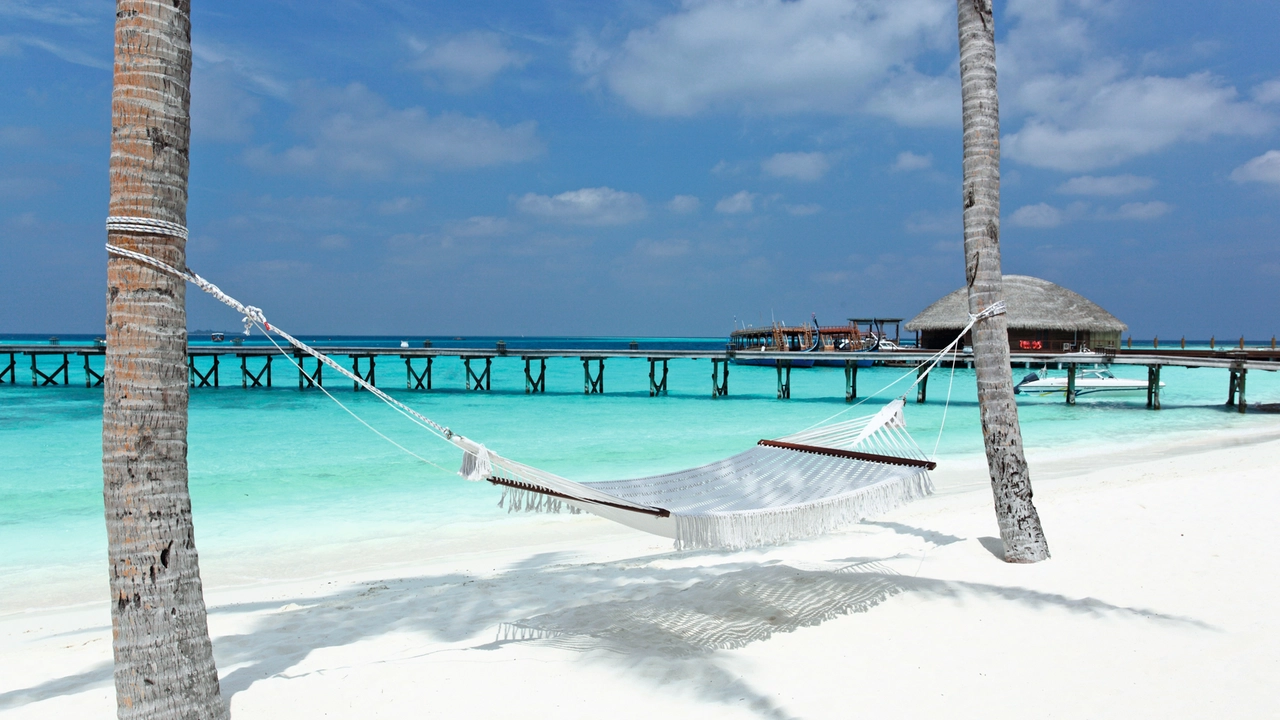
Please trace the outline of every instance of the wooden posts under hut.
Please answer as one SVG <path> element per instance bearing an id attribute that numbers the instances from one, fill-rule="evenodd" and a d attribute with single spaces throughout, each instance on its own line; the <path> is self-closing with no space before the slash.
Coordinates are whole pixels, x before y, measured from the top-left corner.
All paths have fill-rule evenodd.
<path id="1" fill-rule="evenodd" d="M 323 363 L 309 355 L 301 352 L 295 352 L 294 355 L 296 365 L 299 371 L 299 380 L 298 385 L 300 390 L 307 389 L 313 387 L 319 388 L 322 387 L 322 375 Z M 314 372 L 308 373 L 305 369 L 306 360 L 310 358 L 315 362 L 315 368 Z"/>
<path id="2" fill-rule="evenodd" d="M 492 356 L 466 356 L 463 357 L 465 373 L 464 384 L 465 389 L 469 391 L 491 390 L 491 374 Z M 484 360 L 484 368 L 482 372 L 477 374 L 470 365 L 473 360 Z"/>
<path id="3" fill-rule="evenodd" d="M 539 393 L 546 393 L 545 381 L 546 363 L 545 358 L 531 358 L 526 356 L 522 358 L 525 364 L 524 370 L 526 383 L 525 388 L 526 394 Z M 531 362 L 536 359 L 539 363 L 539 372 L 536 378 L 531 374 Z"/>
<path id="4" fill-rule="evenodd" d="M 432 367 L 434 358 L 430 356 L 425 357 L 426 363 L 424 369 L 420 372 L 416 371 L 413 366 L 413 356 L 400 355 L 405 362 L 407 375 L 406 380 L 406 388 L 409 390 L 432 390 Z"/>
<path id="5" fill-rule="evenodd" d="M 212 363 L 211 367 L 205 372 L 201 372 L 197 366 L 196 361 L 196 355 L 188 355 L 189 381 L 189 387 L 193 388 L 212 387 L 216 388 L 220 386 L 219 379 L 219 356 L 216 354 L 211 355 Z"/>
<path id="6" fill-rule="evenodd" d="M 776 361 L 777 381 L 777 399 L 789 399 L 791 395 L 791 370 L 792 368 L 790 359 L 780 359 Z"/>
<path id="7" fill-rule="evenodd" d="M 845 398 L 846 402 L 852 402 L 857 396 L 857 384 L 858 360 L 846 360 L 844 369 L 845 379 Z"/>
<path id="8" fill-rule="evenodd" d="M 353 361 L 352 370 L 354 374 L 372 386 L 376 387 L 375 374 L 376 364 L 375 355 L 370 354 L 358 355 L 354 354 L 347 356 Z M 364 358 L 368 359 L 368 369 L 367 373 L 362 373 L 360 366 L 360 360 Z M 358 391 L 362 389 L 359 383 L 353 383 L 354 390 Z"/>
<path id="9" fill-rule="evenodd" d="M 1161 410 L 1160 389 L 1160 385 L 1161 365 L 1153 365 L 1148 367 L 1147 409 Z"/>
<path id="10" fill-rule="evenodd" d="M 926 363 L 917 367 L 917 403 L 922 404 L 926 402 L 927 398 L 928 369 Z"/>
<path id="11" fill-rule="evenodd" d="M 648 357 L 649 367 L 649 396 L 654 397 L 661 395 L 666 396 L 668 392 L 667 384 L 668 378 L 668 358 L 658 358 Z M 662 368 L 660 380 L 657 375 L 656 368 L 659 361 Z M 716 381 L 713 376 L 713 389 Z"/>
<path id="12" fill-rule="evenodd" d="M 1077 399 L 1076 384 L 1077 364 L 1073 363 L 1069 363 L 1067 369 L 1067 378 L 1066 401 L 1067 405 L 1075 405 Z"/>
<path id="13" fill-rule="evenodd" d="M 719 397 L 728 395 L 729 359 L 712 358 L 713 366 L 712 378 L 713 382 L 713 391 L 712 395 L 713 399 Z M 723 377 L 719 377 L 720 366 L 723 362 Z"/>
<path id="14" fill-rule="evenodd" d="M 257 387 L 265 387 L 270 388 L 272 385 L 272 373 L 271 369 L 273 356 L 267 354 L 264 358 L 265 362 L 263 366 L 255 373 L 249 370 L 247 366 L 247 361 L 250 355 L 239 353 L 236 354 L 241 360 L 242 388 Z"/>
<path id="15" fill-rule="evenodd" d="M 604 394 L 604 358 L 596 358 L 597 364 L 597 373 L 593 378 L 590 368 L 590 363 L 592 358 L 583 357 L 582 360 L 584 372 L 584 394 Z"/>

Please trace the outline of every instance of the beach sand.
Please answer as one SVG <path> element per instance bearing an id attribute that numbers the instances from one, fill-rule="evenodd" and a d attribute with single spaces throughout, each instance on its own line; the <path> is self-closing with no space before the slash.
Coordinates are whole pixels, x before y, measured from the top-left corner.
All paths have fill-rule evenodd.
<path id="1" fill-rule="evenodd" d="M 1004 718 L 1280 717 L 1280 623 L 1275 612 L 1280 570 L 1275 517 L 1280 506 L 1280 427 L 1217 433 L 1083 455 L 1080 449 L 1031 455 L 1036 500 L 1054 557 L 1026 567 L 1002 563 L 985 467 L 980 458 L 948 463 L 935 474 L 936 495 L 841 533 L 772 549 L 734 553 L 674 553 L 666 541 L 584 516 L 517 517 L 498 532 L 468 533 L 465 526 L 410 540 L 384 555 L 353 547 L 280 574 L 294 579 L 244 581 L 254 573 L 226 559 L 203 567 L 210 626 L 224 693 L 236 718 L 400 717 L 715 718 L 979 717 Z M 0 715 L 6 718 L 110 717 L 114 714 L 108 604 L 104 601 L 35 610 L 0 609 Z M 265 567 L 287 567 L 290 558 L 272 557 Z"/>

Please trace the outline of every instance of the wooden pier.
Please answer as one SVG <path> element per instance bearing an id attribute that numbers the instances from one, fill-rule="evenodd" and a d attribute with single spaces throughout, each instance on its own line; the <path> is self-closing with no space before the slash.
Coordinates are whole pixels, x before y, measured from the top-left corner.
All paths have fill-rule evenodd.
<path id="1" fill-rule="evenodd" d="M 376 386 L 378 362 L 392 359 L 404 362 L 407 390 L 429 391 L 437 388 L 432 376 L 441 358 L 455 358 L 463 363 L 465 391 L 492 391 L 491 373 L 494 361 L 523 361 L 526 394 L 546 393 L 546 361 L 553 358 L 576 359 L 583 364 L 583 394 L 604 394 L 606 361 L 614 359 L 643 359 L 649 363 L 649 395 L 655 397 L 667 395 L 669 362 L 678 359 L 711 360 L 712 397 L 728 396 L 729 365 L 735 354 L 730 347 L 720 350 L 645 350 L 634 343 L 627 349 L 509 349 L 502 341 L 492 348 L 406 348 L 330 347 L 321 350 L 336 361 L 343 357 L 352 373 Z M 1210 350 L 1162 349 L 1115 349 L 1084 353 L 1012 352 L 1012 367 L 1050 367 L 1068 370 L 1067 403 L 1074 404 L 1073 379 L 1080 365 L 1143 365 L 1148 371 L 1147 408 L 1160 409 L 1160 376 L 1162 367 L 1215 368 L 1228 370 L 1226 403 L 1245 413 L 1248 371 L 1280 371 L 1280 352 L 1274 348 L 1241 349 L 1234 347 Z M 107 351 L 102 345 L 14 345 L 0 345 L 0 384 L 16 384 L 19 356 L 29 357 L 32 386 L 69 386 L 72 360 L 83 366 L 85 387 L 102 386 L 101 360 Z M 245 389 L 273 387 L 273 361 L 282 358 L 276 348 L 235 345 L 213 347 L 201 344 L 188 349 L 189 386 L 193 388 L 221 388 L 224 358 L 238 359 L 240 387 Z M 850 402 L 858 397 L 857 362 L 871 360 L 878 365 L 919 369 L 933 355 L 932 351 L 905 349 L 870 353 L 826 352 L 750 352 L 751 358 L 776 361 L 777 399 L 791 398 L 792 362 L 801 358 L 845 368 L 844 399 Z M 299 390 L 323 386 L 323 365 L 307 354 L 291 350 L 286 358 L 297 368 Z M 938 367 L 972 367 L 972 352 L 957 352 L 943 358 Z M 917 386 L 916 402 L 927 402 L 928 377 L 924 375 Z"/>

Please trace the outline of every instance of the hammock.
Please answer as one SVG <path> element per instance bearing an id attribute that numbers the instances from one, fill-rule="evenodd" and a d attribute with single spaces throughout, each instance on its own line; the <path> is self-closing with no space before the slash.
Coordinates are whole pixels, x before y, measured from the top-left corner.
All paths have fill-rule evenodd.
<path id="1" fill-rule="evenodd" d="M 620 481 L 576 482 L 499 456 L 478 443 L 455 434 L 450 440 L 465 451 L 460 475 L 470 480 L 484 480 L 504 488 L 502 501 L 510 511 L 589 512 L 639 530 L 674 539 L 676 549 L 713 548 L 737 549 L 774 544 L 825 534 L 932 493 L 928 471 L 935 467 L 905 432 L 902 399 L 896 399 L 874 415 L 771 440 L 761 440 L 756 447 L 721 461 L 678 472 Z"/>
<path id="2" fill-rule="evenodd" d="M 258 325 L 273 344 L 271 332 L 350 379 L 417 424 L 462 449 L 464 454 L 460 475 L 471 481 L 486 481 L 505 488 L 500 504 L 512 511 L 589 512 L 637 529 L 673 539 L 677 549 L 710 548 L 740 549 L 820 535 L 932 493 L 928 471 L 935 467 L 905 431 L 901 397 L 871 416 L 823 426 L 773 440 L 761 440 L 755 447 L 724 460 L 684 471 L 627 480 L 596 482 L 577 482 L 510 460 L 414 411 L 318 351 L 269 323 L 260 309 L 244 305 L 189 269 L 177 269 L 150 256 L 107 244 L 109 253 L 136 260 L 192 283 L 243 314 L 247 332 Z M 185 227 L 141 218 L 108 218 L 108 230 L 186 236 Z M 1001 302 L 970 318 L 970 327 L 980 317 L 1005 311 Z M 343 406 L 371 430 L 424 462 L 430 462 L 391 440 Z M 927 361 L 926 375 L 956 342 Z M 298 364 L 276 344 L 286 358 Z"/>

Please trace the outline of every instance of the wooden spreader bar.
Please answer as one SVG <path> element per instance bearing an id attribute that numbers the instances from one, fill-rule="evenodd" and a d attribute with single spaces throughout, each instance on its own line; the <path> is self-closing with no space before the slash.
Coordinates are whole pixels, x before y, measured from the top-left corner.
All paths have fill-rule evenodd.
<path id="1" fill-rule="evenodd" d="M 791 443 L 780 441 L 763 439 L 758 442 L 759 446 L 773 447 L 821 455 L 854 459 L 892 465 L 920 467 L 932 470 L 936 468 L 936 462 L 916 459 L 828 448 L 824 447 Z"/>
<path id="2" fill-rule="evenodd" d="M 641 508 L 605 501 L 580 498 L 552 491 L 533 485 L 510 480 L 495 476 L 490 476 L 487 480 L 492 484 L 541 494 L 567 500 L 611 507 L 618 509 L 664 518 L 670 516 L 670 511 L 659 508 Z"/>

